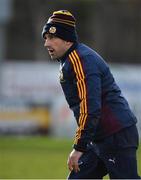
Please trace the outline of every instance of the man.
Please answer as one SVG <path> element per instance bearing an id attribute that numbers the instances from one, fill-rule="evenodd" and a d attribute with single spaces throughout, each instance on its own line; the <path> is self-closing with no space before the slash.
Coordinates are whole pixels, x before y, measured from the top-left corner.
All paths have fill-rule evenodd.
<path id="1" fill-rule="evenodd" d="M 132 113 L 126 100 L 122 95 L 120 89 L 117 85 L 112 75 L 108 66 L 101 56 L 99 55 L 93 50 L 84 44 L 78 43 L 76 29 L 75 18 L 68 10 L 60 10 L 53 13 L 43 28 L 42 35 L 45 40 L 44 46 L 46 47 L 52 60 L 58 60 L 60 63 L 60 82 L 70 108 L 73 112 L 78 125 L 76 132 L 73 149 L 68 158 L 68 165 L 70 172 L 68 179 L 99 179 L 108 174 L 113 179 L 117 178 L 138 179 L 136 156 L 136 152 L 138 145 L 138 133 L 135 125 L 137 121 L 133 113 Z"/>

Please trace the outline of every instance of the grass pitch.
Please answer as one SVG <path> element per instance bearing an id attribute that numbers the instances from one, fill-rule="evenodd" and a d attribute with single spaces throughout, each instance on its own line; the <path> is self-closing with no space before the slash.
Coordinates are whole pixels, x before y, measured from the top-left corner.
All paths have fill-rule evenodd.
<path id="1" fill-rule="evenodd" d="M 39 137 L 35 136 L 36 137 L 0 137 L 0 179 L 65 179 L 69 172 L 67 168 L 67 163 L 66 165 L 67 158 L 71 150 L 72 145 L 72 141 L 67 139 L 59 139 L 43 137 Z M 139 161 L 141 158 L 141 145 L 138 151 L 138 167 L 139 173 L 141 176 L 141 162 Z"/>

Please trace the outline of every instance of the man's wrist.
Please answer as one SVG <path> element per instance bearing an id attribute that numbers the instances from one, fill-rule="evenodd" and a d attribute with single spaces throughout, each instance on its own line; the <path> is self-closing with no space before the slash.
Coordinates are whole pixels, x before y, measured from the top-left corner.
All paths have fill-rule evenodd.
<path id="1" fill-rule="evenodd" d="M 74 144 L 73 147 L 76 151 L 82 152 L 86 152 L 87 148 L 87 144 L 83 145 L 79 144 Z"/>

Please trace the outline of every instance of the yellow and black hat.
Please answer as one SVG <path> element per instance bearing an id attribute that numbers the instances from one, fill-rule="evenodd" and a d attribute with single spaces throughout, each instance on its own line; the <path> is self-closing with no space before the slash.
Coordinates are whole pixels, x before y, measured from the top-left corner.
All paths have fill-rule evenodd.
<path id="1" fill-rule="evenodd" d="M 72 42 L 76 42 L 77 40 L 76 25 L 76 21 L 74 17 L 69 11 L 65 10 L 58 10 L 60 11 L 55 11 L 53 14 L 48 20 L 44 27 L 43 28 L 42 35 L 43 39 L 46 33 L 52 34 L 64 40 Z"/>

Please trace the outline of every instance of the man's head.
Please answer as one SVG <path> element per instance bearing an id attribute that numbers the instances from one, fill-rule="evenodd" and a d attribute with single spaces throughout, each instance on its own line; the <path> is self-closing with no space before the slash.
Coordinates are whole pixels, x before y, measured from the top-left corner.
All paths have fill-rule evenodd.
<path id="1" fill-rule="evenodd" d="M 51 17 L 48 20 L 44 27 L 43 26 L 42 36 L 45 40 L 45 48 L 46 46 L 52 59 L 56 59 L 59 58 L 65 54 L 65 53 L 73 43 L 77 41 L 77 35 L 75 27 L 75 19 L 74 17 L 69 11 L 65 10 L 58 10 L 60 11 L 55 11 Z"/>

